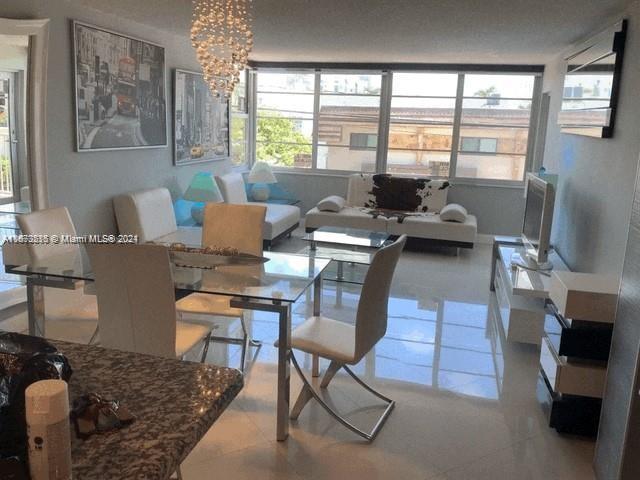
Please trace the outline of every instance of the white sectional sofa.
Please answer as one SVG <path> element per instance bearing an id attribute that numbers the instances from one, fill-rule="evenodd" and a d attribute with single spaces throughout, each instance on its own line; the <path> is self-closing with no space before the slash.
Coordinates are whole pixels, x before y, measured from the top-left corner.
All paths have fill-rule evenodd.
<path id="1" fill-rule="evenodd" d="M 287 205 L 255 202 L 249 202 L 246 193 L 246 187 L 242 175 L 238 173 L 230 173 L 222 176 L 216 177 L 216 181 L 224 198 L 226 203 L 237 204 L 249 204 L 266 206 L 267 210 L 263 234 L 263 239 L 265 244 L 265 248 L 270 248 L 271 244 L 280 239 L 291 234 L 299 225 L 301 214 L 299 207 L 291 205 Z"/>
<path id="2" fill-rule="evenodd" d="M 177 227 L 170 191 L 165 188 L 155 188 L 118 195 L 113 199 L 113 203 L 119 232 L 123 234 L 133 234 L 138 235 L 139 242 L 153 241 L 163 237 L 165 241 L 189 244 L 199 244 L 201 240 L 201 227 Z M 257 204 L 266 206 L 267 210 L 263 234 L 264 247 L 269 249 L 272 243 L 289 234 L 300 225 L 300 209 L 295 206 L 251 202 L 247 202 L 246 192 L 243 177 L 239 174 L 229 174 L 221 177 L 215 177 L 226 202 L 238 204 L 247 203 Z"/>
<path id="3" fill-rule="evenodd" d="M 344 208 L 333 208 L 339 211 L 324 211 L 317 207 L 312 208 L 305 216 L 305 227 L 308 232 L 324 226 L 354 228 L 388 233 L 392 235 L 407 234 L 415 243 L 428 244 L 433 243 L 457 247 L 473 248 L 477 233 L 477 218 L 470 214 L 462 215 L 463 221 L 446 221 L 441 218 L 439 213 L 446 205 L 448 186 L 444 182 L 435 180 L 428 182 L 430 203 L 428 211 L 402 211 L 400 216 L 387 216 L 372 205 L 372 192 L 374 183 L 372 174 L 355 174 L 350 176 Z"/>

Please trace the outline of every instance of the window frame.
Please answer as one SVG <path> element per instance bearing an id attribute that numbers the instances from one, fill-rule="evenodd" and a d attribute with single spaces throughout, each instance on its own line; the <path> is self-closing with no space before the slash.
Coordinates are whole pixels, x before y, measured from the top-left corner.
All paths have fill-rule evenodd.
<path id="1" fill-rule="evenodd" d="M 249 75 L 248 90 L 247 95 L 252 128 L 250 142 L 251 157 L 250 166 L 256 161 L 257 75 L 261 73 L 315 73 L 312 146 L 312 166 L 308 168 L 272 166 L 275 172 L 336 176 L 344 176 L 355 173 L 362 173 L 358 170 L 341 170 L 318 168 L 318 132 L 321 89 L 321 74 L 336 74 L 381 75 L 380 108 L 378 128 L 378 141 L 376 151 L 376 173 L 387 173 L 388 147 L 391 122 L 391 106 L 394 73 L 446 73 L 458 75 L 453 123 L 452 144 L 448 177 L 423 176 L 427 178 L 435 178 L 446 179 L 457 184 L 509 187 L 523 187 L 527 173 L 533 168 L 542 94 L 542 78 L 544 67 L 536 65 L 423 65 L 398 66 L 387 68 L 383 66 L 344 67 L 318 64 L 305 64 L 299 67 L 292 63 L 290 69 L 284 64 L 267 64 L 263 67 L 256 63 Z M 534 77 L 529 124 L 527 128 L 528 136 L 523 179 L 519 180 L 462 177 L 456 175 L 458 154 L 461 146 L 462 115 L 464 96 L 464 82 L 466 74 L 509 75 L 528 75 Z"/>
<path id="2" fill-rule="evenodd" d="M 235 110 L 232 103 L 232 99 L 229 97 L 229 158 L 233 171 L 244 172 L 248 170 L 254 161 L 254 157 L 253 153 L 254 147 L 254 143 L 252 131 L 252 106 L 251 102 L 252 90 L 250 83 L 253 79 L 251 71 L 248 67 L 244 72 L 246 89 L 245 96 L 245 106 L 244 111 Z M 246 124 L 245 137 L 245 161 L 237 165 L 233 163 L 233 155 L 234 147 L 231 133 L 233 117 L 245 119 Z"/>

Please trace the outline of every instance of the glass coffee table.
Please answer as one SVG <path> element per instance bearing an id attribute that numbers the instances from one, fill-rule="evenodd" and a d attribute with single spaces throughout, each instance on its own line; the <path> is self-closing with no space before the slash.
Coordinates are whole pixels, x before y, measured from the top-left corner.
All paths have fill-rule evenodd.
<path id="1" fill-rule="evenodd" d="M 323 279 L 341 282 L 363 284 L 366 269 L 370 264 L 376 250 L 390 243 L 390 235 L 385 232 L 376 232 L 367 230 L 339 227 L 322 227 L 303 236 L 301 239 L 310 243 L 301 253 L 318 258 L 325 258 L 333 260 L 336 265 L 335 275 L 328 271 Z M 344 265 L 349 264 L 352 268 L 345 273 Z"/>

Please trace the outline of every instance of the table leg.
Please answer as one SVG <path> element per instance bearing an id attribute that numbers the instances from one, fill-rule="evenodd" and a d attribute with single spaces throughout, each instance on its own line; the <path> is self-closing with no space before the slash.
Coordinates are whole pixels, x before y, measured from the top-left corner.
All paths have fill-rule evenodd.
<path id="1" fill-rule="evenodd" d="M 319 316 L 321 312 L 322 286 L 322 275 L 319 275 L 314 282 L 314 291 L 313 316 Z M 319 377 L 320 374 L 319 369 L 319 357 L 316 355 L 312 355 L 312 377 Z"/>
<path id="2" fill-rule="evenodd" d="M 496 273 L 496 262 L 498 257 L 499 251 L 499 244 L 495 239 L 493 244 L 492 259 L 491 271 L 490 282 L 490 291 L 495 291 L 494 285 Z"/>
<path id="3" fill-rule="evenodd" d="M 337 281 L 340 282 L 344 280 L 344 262 L 340 261 L 338 261 L 337 264 Z"/>
<path id="4" fill-rule="evenodd" d="M 290 347 L 291 335 L 291 306 L 287 304 L 280 307 L 279 314 L 278 372 L 277 416 L 277 440 L 282 441 L 287 440 L 289 428 L 290 396 L 290 358 L 291 352 Z"/>
<path id="5" fill-rule="evenodd" d="M 45 333 L 45 316 L 44 293 L 44 287 L 35 283 L 35 282 L 32 278 L 28 277 L 26 282 L 27 290 L 28 316 L 28 322 L 29 334 L 33 336 L 40 336 L 44 337 Z"/>

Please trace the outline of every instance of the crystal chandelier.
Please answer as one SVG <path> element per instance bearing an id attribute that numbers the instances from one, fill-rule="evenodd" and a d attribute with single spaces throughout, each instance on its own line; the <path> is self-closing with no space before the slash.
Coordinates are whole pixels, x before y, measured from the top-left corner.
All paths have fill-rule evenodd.
<path id="1" fill-rule="evenodd" d="M 240 74 L 247 64 L 249 53 L 253 46 L 253 34 L 251 30 L 252 22 L 250 10 L 252 0 L 194 0 L 193 18 L 191 30 L 192 45 L 196 50 L 198 61 L 203 68 L 204 78 L 210 88 L 211 92 L 218 96 L 229 97 L 240 79 Z"/>

